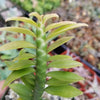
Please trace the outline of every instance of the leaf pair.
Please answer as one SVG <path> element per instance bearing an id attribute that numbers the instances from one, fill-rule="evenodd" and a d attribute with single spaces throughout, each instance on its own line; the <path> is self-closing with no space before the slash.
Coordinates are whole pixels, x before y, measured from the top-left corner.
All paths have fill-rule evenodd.
<path id="1" fill-rule="evenodd" d="M 52 72 L 47 73 L 47 77 L 48 76 L 52 78 L 48 80 L 47 83 L 49 86 L 44 90 L 47 92 L 53 95 L 58 95 L 63 97 L 67 97 L 68 98 L 77 96 L 81 94 L 82 94 L 82 92 L 75 88 L 69 85 L 71 83 L 76 82 L 84 79 L 76 74 L 70 72 L 58 71 L 54 71 Z"/>
<path id="2" fill-rule="evenodd" d="M 80 62 L 76 61 L 73 60 L 70 56 L 64 55 L 54 55 L 56 56 L 52 56 L 48 58 L 48 61 L 53 61 L 48 64 L 48 68 L 71 68 L 79 66 L 83 66 L 82 65 Z"/>

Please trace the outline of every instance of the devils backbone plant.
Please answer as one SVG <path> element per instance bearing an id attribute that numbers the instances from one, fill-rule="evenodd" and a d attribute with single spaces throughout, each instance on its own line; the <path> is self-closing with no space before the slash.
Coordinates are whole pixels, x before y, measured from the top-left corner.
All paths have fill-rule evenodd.
<path id="1" fill-rule="evenodd" d="M 62 55 L 48 56 L 48 53 L 52 51 L 54 49 L 65 43 L 73 38 L 72 36 L 66 37 L 61 38 L 56 41 L 49 46 L 48 45 L 49 42 L 56 37 L 66 31 L 82 26 L 87 26 L 86 24 L 82 23 L 78 23 L 70 21 L 65 21 L 54 23 L 51 24 L 46 26 L 46 22 L 50 19 L 54 17 L 56 18 L 60 17 L 56 14 L 52 14 L 40 15 L 38 13 L 34 12 L 32 13 L 30 13 L 29 16 L 33 16 L 37 17 L 38 20 L 37 23 L 32 20 L 31 18 L 19 17 L 14 17 L 6 20 L 9 21 L 15 20 L 18 21 L 22 21 L 28 23 L 33 26 L 36 27 L 36 31 L 32 32 L 34 31 L 27 29 L 19 27 L 8 27 L 0 28 L 0 31 L 5 31 L 16 32 L 30 35 L 34 38 L 35 44 L 25 41 L 16 41 L 8 43 L 0 47 L 0 51 L 15 49 L 22 48 L 28 48 L 35 49 L 36 53 L 36 55 L 34 55 L 30 53 L 25 52 L 24 49 L 22 49 L 17 57 L 11 61 L 6 61 L 6 63 L 8 67 L 12 72 L 7 78 L 3 87 L 8 86 L 16 92 L 20 97 L 18 100 L 43 100 L 42 97 L 44 91 L 45 91 L 50 94 L 68 98 L 74 97 L 82 94 L 82 92 L 71 85 L 71 83 L 77 82 L 78 81 L 83 80 L 83 78 L 74 73 L 61 71 L 52 71 L 47 73 L 47 69 L 52 68 L 70 68 L 80 66 L 82 66 L 81 62 L 73 61 L 71 57 L 66 55 Z M 23 82 L 24 83 L 11 83 L 15 80 L 20 78 Z M 50 77 L 50 79 L 46 81 L 46 77 Z M 47 87 L 44 86 L 47 84 Z M 47 34 L 45 33 L 50 32 Z"/>

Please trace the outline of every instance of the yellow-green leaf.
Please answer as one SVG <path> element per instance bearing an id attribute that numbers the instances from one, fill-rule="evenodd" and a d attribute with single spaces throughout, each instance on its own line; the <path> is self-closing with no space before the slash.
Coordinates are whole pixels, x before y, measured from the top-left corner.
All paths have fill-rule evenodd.
<path id="1" fill-rule="evenodd" d="M 28 87 L 22 84 L 18 83 L 14 84 L 16 83 L 12 84 L 11 83 L 10 88 L 16 92 L 21 98 L 23 100 L 32 100 L 32 98 L 33 94 L 31 89 L 27 88 Z"/>
<path id="2" fill-rule="evenodd" d="M 15 42 L 11 42 L 4 45 L 0 47 L 0 51 L 11 50 L 12 49 L 25 48 L 34 48 L 32 49 L 36 48 L 32 43 L 25 41 L 13 41 Z"/>
<path id="3" fill-rule="evenodd" d="M 47 51 L 48 53 L 53 50 L 65 43 L 72 39 L 74 37 L 71 36 L 69 37 L 64 37 L 60 39 L 59 39 L 49 46 L 48 50 Z"/>
<path id="4" fill-rule="evenodd" d="M 68 59 L 72 59 L 72 57 L 71 56 L 63 55 L 53 55 L 55 56 L 50 56 L 48 59 L 48 61 L 53 61 L 63 59 L 63 60 L 66 59 L 67 60 Z"/>
<path id="5" fill-rule="evenodd" d="M 76 24 L 72 24 L 61 26 L 61 27 L 56 29 L 49 34 L 47 38 L 47 42 L 48 41 L 54 38 L 64 32 L 69 30 L 83 26 L 89 26 L 87 24 L 81 23 L 74 23 Z"/>
<path id="6" fill-rule="evenodd" d="M 34 33 L 31 31 L 27 29 L 18 27 L 3 27 L 5 28 L 0 28 L 0 31 L 4 31 L 15 32 L 26 34 L 30 35 L 34 37 L 36 37 L 35 33 Z"/>
<path id="7" fill-rule="evenodd" d="M 58 15 L 54 13 L 55 14 L 48 14 L 44 15 L 43 20 L 44 25 L 45 24 L 47 20 L 48 20 L 55 17 L 55 18 L 59 18 L 59 16 Z"/>
<path id="8" fill-rule="evenodd" d="M 53 68 L 71 68 L 75 67 L 82 66 L 82 63 L 78 62 L 79 61 L 74 61 L 70 59 L 66 60 L 67 59 L 59 59 L 61 60 L 56 60 L 52 62 L 48 65 L 48 68 L 52 67 Z"/>
<path id="9" fill-rule="evenodd" d="M 85 79 L 80 76 L 71 72 L 59 71 L 51 71 L 53 72 L 49 72 L 48 71 L 47 76 L 57 79 L 57 80 L 66 82 L 71 83 L 76 82 L 82 80 L 83 80 Z"/>
<path id="10" fill-rule="evenodd" d="M 11 82 L 12 82 L 17 79 L 22 77 L 23 76 L 28 74 L 31 73 L 35 72 L 36 71 L 32 68 L 24 68 L 26 69 L 16 70 L 18 71 L 13 71 L 8 77 L 5 82 L 3 86 L 4 89 L 5 86 L 9 86 Z"/>
<path id="11" fill-rule="evenodd" d="M 13 61 L 20 60 L 27 60 L 31 58 L 35 58 L 35 55 L 34 55 L 30 53 L 22 53 L 24 54 L 20 55 L 13 60 Z"/>
<path id="12" fill-rule="evenodd" d="M 9 18 L 5 21 L 12 21 L 13 20 L 25 22 L 30 24 L 36 27 L 38 26 L 37 23 L 30 19 L 25 17 L 13 17 Z"/>
<path id="13" fill-rule="evenodd" d="M 50 86 L 45 89 L 45 91 L 49 93 L 49 94 L 56 95 L 63 97 L 69 98 L 74 97 L 81 95 L 82 95 L 82 92 L 74 87 L 67 85 L 63 85 L 65 86 Z"/>
<path id="14" fill-rule="evenodd" d="M 13 64 L 9 67 L 9 70 L 18 70 L 22 69 L 27 68 L 35 64 L 32 60 L 23 60 L 19 61 Z"/>
<path id="15" fill-rule="evenodd" d="M 34 16 L 40 21 L 41 21 L 41 17 L 37 12 L 33 12 L 28 15 L 30 16 Z"/>
<path id="16" fill-rule="evenodd" d="M 60 22 L 51 24 L 46 27 L 45 32 L 47 32 L 47 31 L 55 28 L 60 27 L 64 25 L 73 24 L 75 24 L 75 22 L 71 21 L 64 21 Z"/>
<path id="17" fill-rule="evenodd" d="M 26 51 L 25 49 L 21 49 L 19 53 L 19 55 L 23 55 Z"/>

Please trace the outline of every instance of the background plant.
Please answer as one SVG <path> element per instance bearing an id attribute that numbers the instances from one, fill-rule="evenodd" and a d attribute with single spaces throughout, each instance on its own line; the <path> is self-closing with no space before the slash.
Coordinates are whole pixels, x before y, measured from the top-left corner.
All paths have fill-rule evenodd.
<path id="1" fill-rule="evenodd" d="M 43 14 L 45 12 L 51 11 L 53 9 L 57 8 L 60 4 L 60 0 L 55 0 L 57 1 L 53 0 L 22 0 L 24 1 L 20 0 L 10 0 L 13 2 L 21 6 L 25 11 L 32 12 L 33 10 L 41 14 Z"/>
<path id="2" fill-rule="evenodd" d="M 8 27 L 0 28 L 0 31 L 8 31 L 21 33 L 29 35 L 33 38 L 35 42 L 33 43 L 29 43 L 31 42 L 21 40 L 19 41 L 14 41 L 6 44 L 0 47 L 0 51 L 15 49 L 24 48 L 30 48 L 35 50 L 37 52 L 34 54 L 28 53 L 23 49 L 22 49 L 17 57 L 11 61 L 7 61 L 5 62 L 7 65 L 9 70 L 13 71 L 12 72 L 8 77 L 6 81 L 5 80 L 4 88 L 5 86 L 9 86 L 20 96 L 19 100 L 42 100 L 42 95 L 44 91 L 45 91 L 53 95 L 57 95 L 68 98 L 77 96 L 82 94 L 83 93 L 74 87 L 70 84 L 78 81 L 83 80 L 83 78 L 74 73 L 61 71 L 55 71 L 46 73 L 47 69 L 51 68 L 70 68 L 78 66 L 82 66 L 81 62 L 73 61 L 71 57 L 66 55 L 61 55 L 49 56 L 48 53 L 52 51 L 54 49 L 65 43 L 73 38 L 72 36 L 59 39 L 49 46 L 48 45 L 51 40 L 66 31 L 82 26 L 87 26 L 86 24 L 71 22 L 73 21 L 65 21 L 46 25 L 46 22 L 53 17 L 57 18 L 60 17 L 56 14 L 39 15 L 38 13 L 34 12 L 29 14 L 30 16 L 34 16 L 38 19 L 37 23 L 35 22 L 31 19 L 23 17 L 15 17 L 7 19 L 7 21 L 15 20 L 20 21 L 22 21 L 31 24 L 31 25 L 36 27 L 36 30 L 30 30 L 26 28 L 14 27 Z M 15 80 L 20 78 L 23 82 L 25 84 L 17 83 L 11 83 Z M 47 81 L 46 82 L 46 77 L 52 77 Z M 45 85 L 46 84 L 49 86 L 45 87 Z M 50 32 L 47 34 L 45 33 Z"/>

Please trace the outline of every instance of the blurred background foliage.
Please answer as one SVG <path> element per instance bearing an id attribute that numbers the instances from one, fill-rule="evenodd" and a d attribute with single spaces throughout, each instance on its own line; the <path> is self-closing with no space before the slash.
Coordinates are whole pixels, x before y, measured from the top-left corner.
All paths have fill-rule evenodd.
<path id="1" fill-rule="evenodd" d="M 58 7 L 59 5 L 60 7 L 60 0 L 10 0 L 20 6 L 26 11 L 31 12 L 35 11 L 41 14 L 45 13 L 52 10 L 53 9 Z"/>

